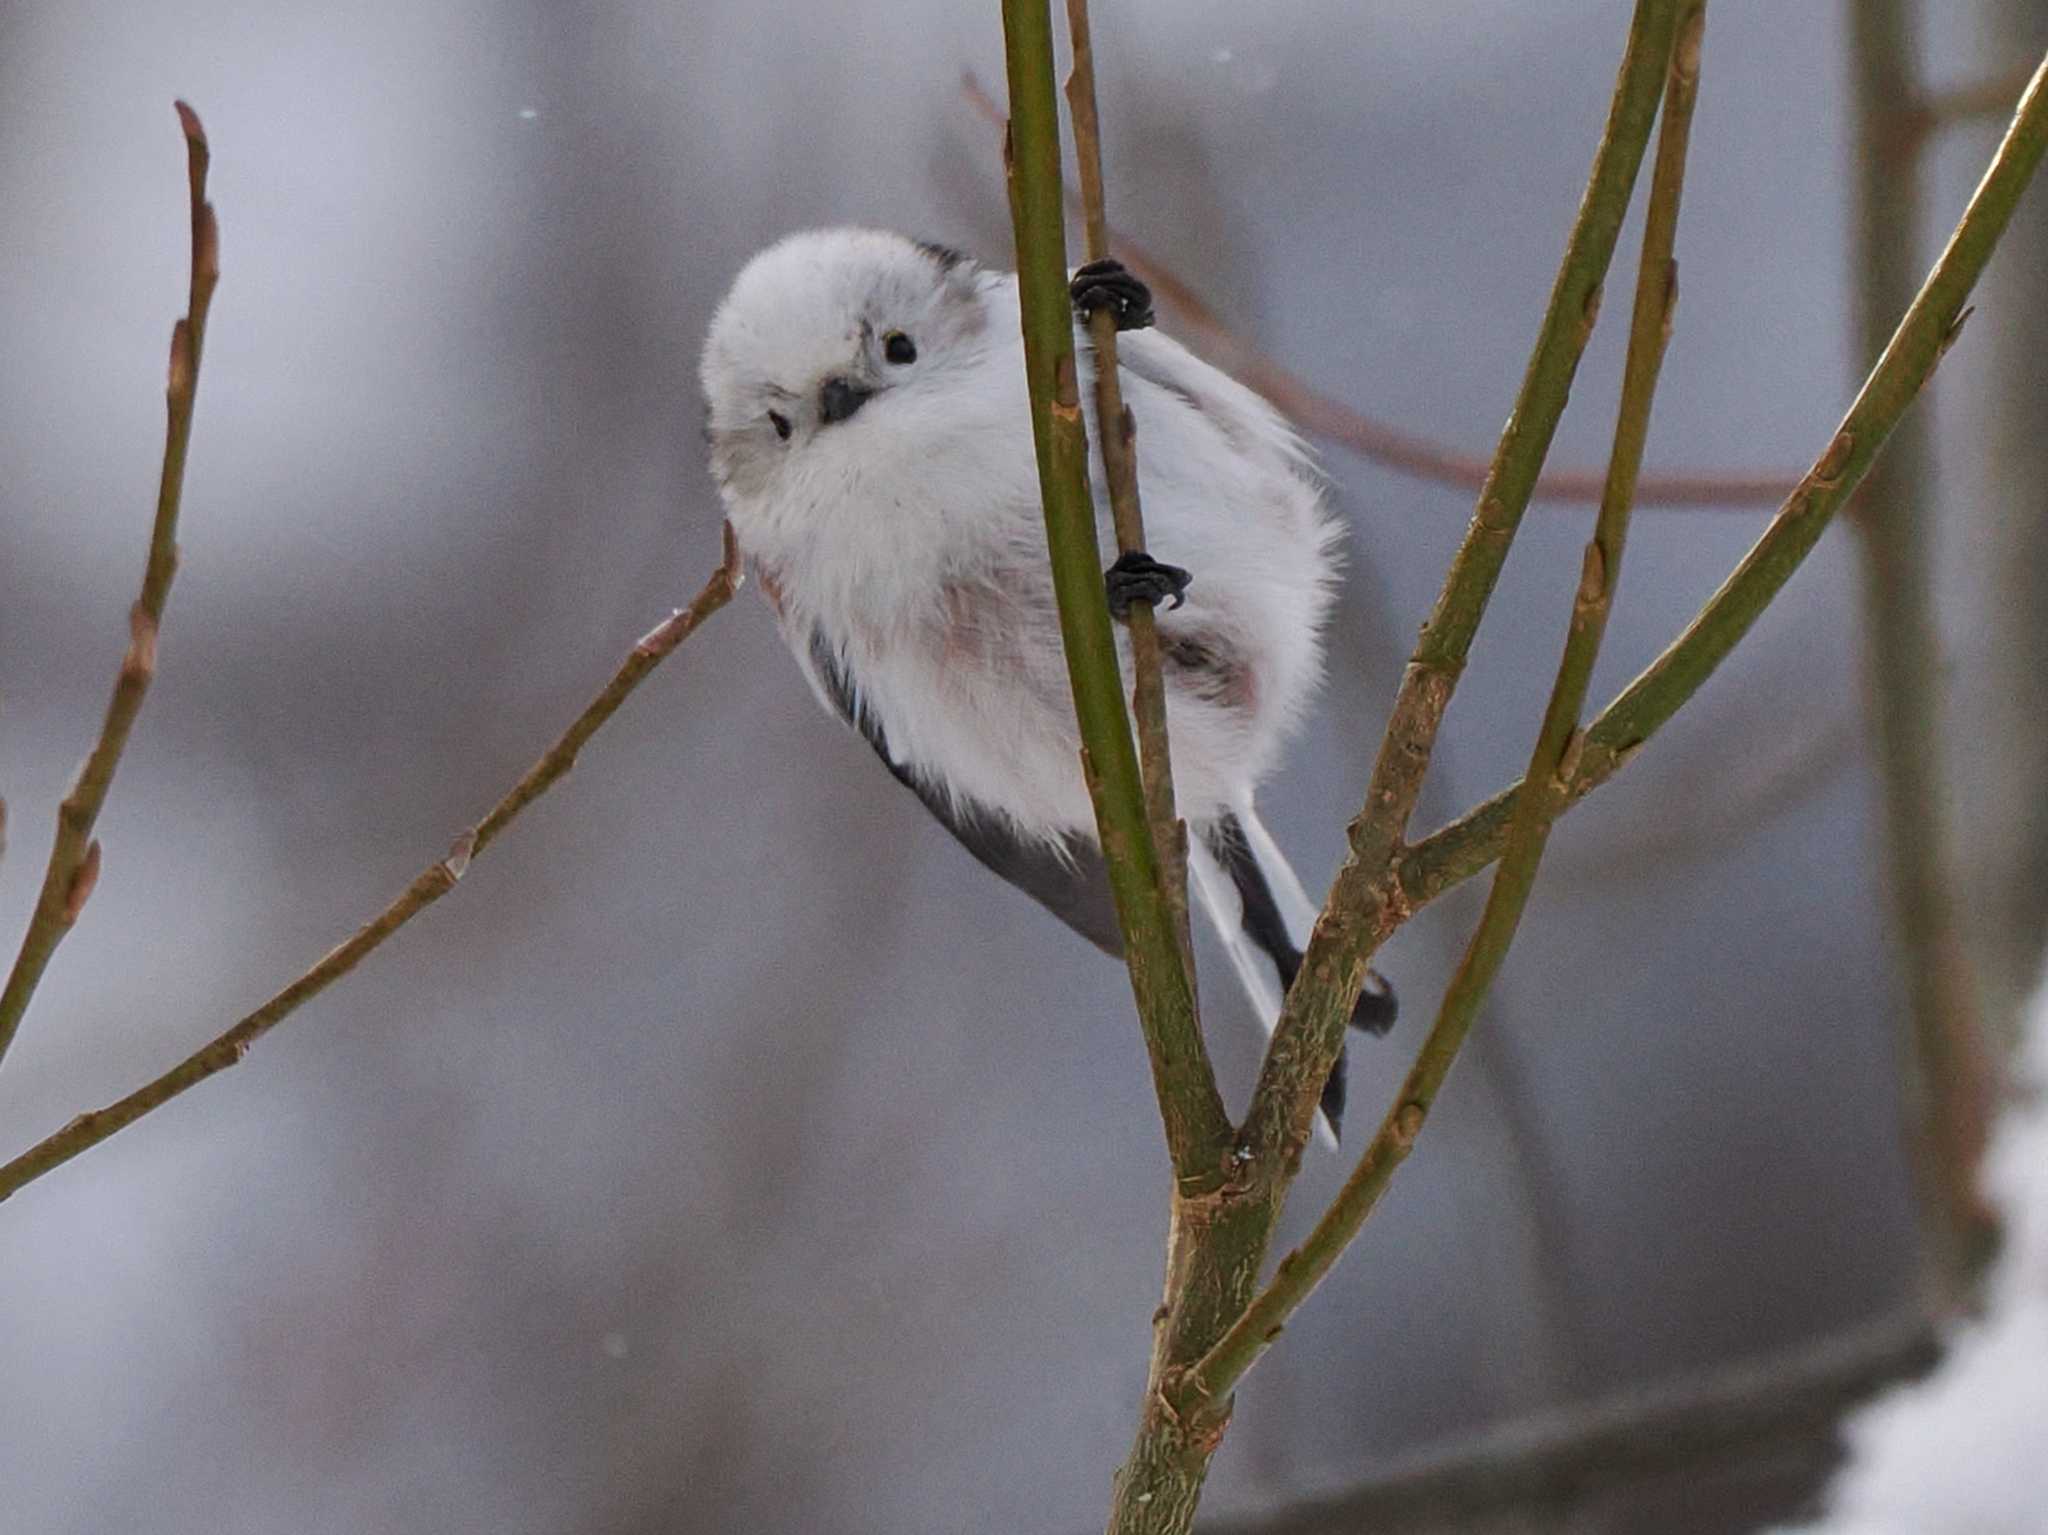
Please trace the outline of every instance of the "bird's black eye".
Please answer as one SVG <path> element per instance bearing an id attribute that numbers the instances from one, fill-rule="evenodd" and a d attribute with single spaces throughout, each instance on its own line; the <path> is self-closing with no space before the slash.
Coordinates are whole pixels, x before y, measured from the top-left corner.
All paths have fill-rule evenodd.
<path id="1" fill-rule="evenodd" d="M 900 331 L 890 331 L 884 337 L 884 355 L 889 364 L 906 365 L 914 362 L 917 357 L 917 348 L 912 338 Z"/>
<path id="2" fill-rule="evenodd" d="M 770 410 L 768 416 L 779 438 L 786 440 L 792 435 L 792 425 L 789 419 L 780 413 Z"/>

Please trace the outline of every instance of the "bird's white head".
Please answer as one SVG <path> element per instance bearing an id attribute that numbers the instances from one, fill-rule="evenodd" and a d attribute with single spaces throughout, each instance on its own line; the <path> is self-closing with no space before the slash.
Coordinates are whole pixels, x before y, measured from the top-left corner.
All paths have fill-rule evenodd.
<path id="1" fill-rule="evenodd" d="M 740 273 L 714 317 L 700 365 L 713 473 L 728 498 L 744 501 L 773 493 L 778 484 L 808 478 L 821 454 L 838 455 L 850 443 L 934 406 L 979 358 L 989 317 L 982 296 L 984 274 L 960 253 L 891 233 L 859 229 L 830 229 L 793 234 L 754 257 Z"/>

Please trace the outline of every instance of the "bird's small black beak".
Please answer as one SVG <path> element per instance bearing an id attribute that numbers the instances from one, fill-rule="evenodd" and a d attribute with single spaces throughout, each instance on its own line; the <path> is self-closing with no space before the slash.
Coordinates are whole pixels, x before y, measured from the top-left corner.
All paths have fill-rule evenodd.
<path id="1" fill-rule="evenodd" d="M 829 424 L 845 420 L 853 416 L 875 391 L 842 377 L 834 377 L 826 380 L 821 389 L 820 410 L 822 423 Z"/>

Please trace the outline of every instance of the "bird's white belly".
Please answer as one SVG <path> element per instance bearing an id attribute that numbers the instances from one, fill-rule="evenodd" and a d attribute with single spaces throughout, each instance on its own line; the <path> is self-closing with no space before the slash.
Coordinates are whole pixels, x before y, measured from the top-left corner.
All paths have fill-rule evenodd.
<path id="1" fill-rule="evenodd" d="M 862 681 L 864 703 L 882 723 L 896 760 L 986 811 L 998 811 L 1029 834 L 1094 836 L 1095 819 L 1081 767 L 1078 730 L 1050 592 L 978 587 L 949 589 L 944 617 L 917 627 L 910 643 L 866 644 L 852 636 L 847 653 Z M 1249 792 L 1254 775 L 1249 721 L 1244 714 L 1179 687 L 1169 668 L 1168 707 L 1178 809 L 1191 823 L 1202 824 Z M 1118 632 L 1123 676 L 1130 674 L 1127 636 Z"/>
<path id="2" fill-rule="evenodd" d="M 861 680 L 865 704 L 883 725 L 894 757 L 922 777 L 986 811 L 999 811 L 1024 831 L 1048 836 L 1077 831 L 1092 834 L 1094 819 L 1079 765 L 1079 741 L 1049 593 L 974 582 L 948 587 L 941 607 L 883 642 L 852 631 L 847 654 Z"/>

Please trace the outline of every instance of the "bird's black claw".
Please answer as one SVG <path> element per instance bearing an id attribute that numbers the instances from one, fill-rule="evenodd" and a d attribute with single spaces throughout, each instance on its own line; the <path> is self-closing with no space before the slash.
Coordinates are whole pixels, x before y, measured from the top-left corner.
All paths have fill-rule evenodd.
<path id="1" fill-rule="evenodd" d="M 1154 605 L 1168 599 L 1172 608 L 1183 606 L 1185 590 L 1192 582 L 1190 571 L 1157 561 L 1142 551 L 1130 551 L 1121 555 L 1105 573 L 1105 589 L 1110 612 L 1118 621 L 1127 621 L 1134 603 L 1142 601 Z"/>
<path id="2" fill-rule="evenodd" d="M 1150 288 L 1113 257 L 1085 264 L 1077 270 L 1070 284 L 1071 302 L 1085 321 L 1099 309 L 1108 308 L 1113 314 L 1116 330 L 1123 331 L 1146 328 L 1155 324 Z"/>

